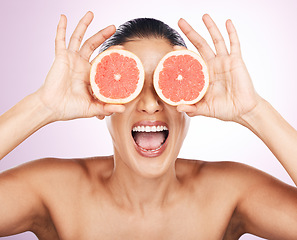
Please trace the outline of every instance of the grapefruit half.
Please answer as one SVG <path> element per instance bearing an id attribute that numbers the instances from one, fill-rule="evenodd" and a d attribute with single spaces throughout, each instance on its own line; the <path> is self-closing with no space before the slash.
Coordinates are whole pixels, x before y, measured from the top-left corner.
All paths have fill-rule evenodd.
<path id="1" fill-rule="evenodd" d="M 166 54 L 160 61 L 157 66 L 154 72 L 153 82 L 155 90 L 161 99 L 165 102 L 171 105 L 176 106 L 182 104 L 193 104 L 197 102 L 202 99 L 206 92 L 209 84 L 209 76 L 207 67 L 203 59 L 196 53 L 192 51 L 188 50 L 176 50 Z"/>
<path id="2" fill-rule="evenodd" d="M 144 83 L 144 69 L 142 64 L 140 60 L 136 55 L 129 51 L 121 49 L 111 49 L 103 52 L 96 57 L 93 61 L 90 72 L 90 83 L 93 93 L 100 101 L 108 103 L 117 104 L 124 104 L 131 101 L 137 97 L 141 91 Z"/>

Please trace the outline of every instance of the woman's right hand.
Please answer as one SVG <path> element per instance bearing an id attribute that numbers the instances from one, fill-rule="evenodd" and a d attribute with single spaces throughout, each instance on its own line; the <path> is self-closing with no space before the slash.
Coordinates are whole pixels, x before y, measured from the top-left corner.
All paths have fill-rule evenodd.
<path id="1" fill-rule="evenodd" d="M 65 41 L 67 18 L 62 14 L 58 25 L 55 43 L 55 59 L 43 85 L 36 93 L 44 106 L 52 112 L 52 117 L 51 121 L 68 120 L 78 118 L 83 118 L 96 116 L 101 119 L 115 112 L 123 112 L 125 108 L 123 105 L 113 105 L 103 103 L 93 97 L 90 88 L 89 77 L 91 64 L 89 61 L 92 54 L 101 44 L 115 32 L 115 27 L 112 25 L 100 31 L 91 37 L 81 46 L 82 40 L 87 29 L 93 18 L 93 13 L 88 12 L 79 22 L 70 39 L 67 49 Z"/>

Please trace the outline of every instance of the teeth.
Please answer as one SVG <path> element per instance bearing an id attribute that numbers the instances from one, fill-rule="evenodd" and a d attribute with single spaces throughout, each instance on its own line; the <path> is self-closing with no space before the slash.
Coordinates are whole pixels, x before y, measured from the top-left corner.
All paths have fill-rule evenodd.
<path id="1" fill-rule="evenodd" d="M 166 130 L 167 130 L 169 129 L 165 126 L 136 126 L 138 127 L 134 127 L 132 130 L 132 131 L 137 132 L 158 132 Z"/>
<path id="2" fill-rule="evenodd" d="M 145 149 L 139 146 L 139 148 L 146 152 L 155 152 L 159 150 L 162 146 L 164 144 L 160 144 L 162 145 L 156 149 L 150 149 L 152 150 Z"/>

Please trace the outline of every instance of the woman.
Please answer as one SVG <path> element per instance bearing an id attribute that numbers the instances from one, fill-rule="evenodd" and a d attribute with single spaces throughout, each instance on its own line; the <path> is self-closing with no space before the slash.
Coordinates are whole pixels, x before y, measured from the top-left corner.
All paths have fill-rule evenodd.
<path id="1" fill-rule="evenodd" d="M 80 21 L 71 38 L 67 49 L 65 43 L 66 17 L 62 15 L 58 26 L 56 40 L 56 58 L 43 86 L 37 91 L 24 99 L 0 117 L 0 126 L 1 158 L 38 129 L 52 122 L 71 119 L 96 116 L 102 119 L 108 115 L 107 121 L 114 147 L 114 156 L 64 160 L 51 158 L 35 161 L 2 173 L 0 177 L 0 237 L 30 230 L 40 239 L 236 239 L 246 232 L 270 239 L 297 239 L 297 190 L 260 171 L 239 163 L 223 162 L 213 163 L 176 159 L 187 131 L 190 117 L 202 115 L 239 123 L 254 132 L 268 146 L 296 183 L 297 179 L 296 149 L 297 133 L 268 103 L 255 92 L 249 75 L 241 57 L 239 42 L 234 26 L 229 19 L 226 23 L 230 41 L 230 54 L 227 50 L 223 39 L 216 25 L 208 15 L 203 15 L 203 20 L 214 42 L 216 53 L 214 53 L 204 39 L 182 18 L 179 22 L 179 27 L 195 46 L 208 65 L 210 76 L 210 87 L 203 100 L 194 105 L 169 106 L 160 100 L 154 90 L 152 83 L 152 74 L 159 60 L 167 53 L 175 49 L 184 47 L 178 36 L 175 42 L 163 36 L 153 34 L 134 36 L 120 42 L 109 40 L 103 45 L 103 49 L 107 47 L 123 48 L 136 54 L 143 63 L 145 70 L 145 83 L 141 94 L 133 101 L 124 105 L 103 104 L 94 99 L 89 91 L 90 55 L 116 31 L 114 26 L 107 27 L 90 38 L 81 46 L 81 42 L 88 25 L 92 22 L 93 14 L 89 12 Z M 166 126 L 169 132 L 166 143 L 160 147 L 161 151 L 154 149 L 140 150 L 132 132 L 135 126 L 157 126 Z"/>

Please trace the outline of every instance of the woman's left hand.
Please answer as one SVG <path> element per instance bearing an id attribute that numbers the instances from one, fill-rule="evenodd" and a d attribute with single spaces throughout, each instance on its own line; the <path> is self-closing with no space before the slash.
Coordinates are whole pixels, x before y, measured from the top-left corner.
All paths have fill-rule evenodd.
<path id="1" fill-rule="evenodd" d="M 209 15 L 204 15 L 203 20 L 212 38 L 216 52 L 215 54 L 204 38 L 199 35 L 184 19 L 180 19 L 179 23 L 179 27 L 191 42 L 197 49 L 208 66 L 210 82 L 207 92 L 203 99 L 196 104 L 192 105 L 181 105 L 177 107 L 177 110 L 186 112 L 189 116 L 201 115 L 216 118 L 227 121 L 234 121 L 239 123 L 243 123 L 242 118 L 245 114 L 250 113 L 257 106 L 261 99 L 254 89 L 250 76 L 242 59 L 239 40 L 234 26 L 230 20 L 227 19 L 226 26 L 230 42 L 230 54 L 228 51 L 224 40 L 219 30 L 214 22 Z"/>

